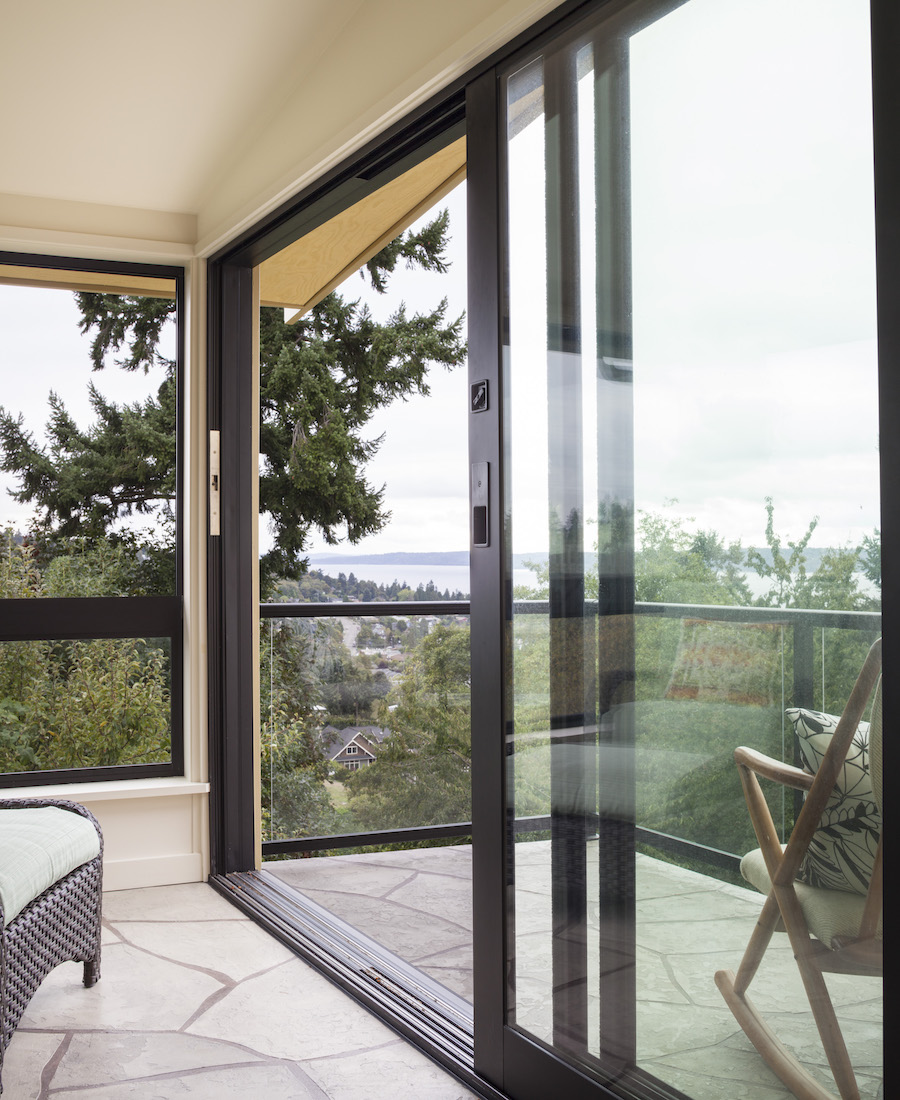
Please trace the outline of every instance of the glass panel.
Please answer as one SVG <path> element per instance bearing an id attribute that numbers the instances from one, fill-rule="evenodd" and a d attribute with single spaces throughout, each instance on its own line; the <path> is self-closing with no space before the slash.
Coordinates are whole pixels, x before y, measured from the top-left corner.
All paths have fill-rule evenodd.
<path id="1" fill-rule="evenodd" d="M 417 616 L 399 613 L 395 616 L 266 620 L 263 625 L 261 712 L 264 840 L 357 833 L 470 821 L 470 759 L 469 637 L 468 616 Z"/>
<path id="2" fill-rule="evenodd" d="M 165 763 L 171 761 L 171 646 L 168 639 L 103 639 L 86 641 L 0 642 L 0 772 L 36 771 L 122 765 Z"/>
<path id="3" fill-rule="evenodd" d="M 871 124 L 867 4 L 835 5 L 690 1 L 649 23 L 638 4 L 594 34 L 577 31 L 505 77 L 508 307 L 504 382 L 508 570 L 530 563 L 531 579 L 515 588 L 509 631 L 507 714 L 510 881 L 508 1024 L 627 1092 L 641 1092 L 648 1074 L 694 1097 L 789 1095 L 753 1049 L 714 985 L 716 971 L 737 968 L 764 900 L 740 877 L 739 858 L 757 846 L 732 753 L 741 744 L 794 764 L 796 707 L 840 713 L 881 619 Z M 835 1087 L 786 938 L 777 935 L 758 977 L 761 1002 L 777 1007 L 785 1041 L 800 1049 L 813 1076 Z M 837 1006 L 864 1095 L 875 1095 L 881 1077 L 881 990 L 870 978 L 840 977 Z M 801 802 L 790 789 L 765 791 L 778 836 L 787 839 Z"/>
<path id="4" fill-rule="evenodd" d="M 265 618 L 261 638 L 262 817 L 264 842 L 306 840 L 266 852 L 265 870 L 302 894 L 302 908 L 323 907 L 357 930 L 359 944 L 389 962 L 393 977 L 469 1021 L 472 982 L 470 650 L 467 602 L 469 594 L 465 342 L 465 186 L 457 186 L 341 286 L 299 313 L 263 308 L 261 315 L 260 537 L 262 598 L 269 603 L 336 605 L 316 609 L 316 616 Z M 361 212 L 354 207 L 275 258 L 284 275 L 321 239 L 350 240 L 340 226 Z M 465 154 L 459 140 L 446 151 L 456 161 Z"/>
<path id="5" fill-rule="evenodd" d="M 24 555 L 15 565 L 16 580 L 5 585 L 2 596 L 174 595 L 175 591 L 176 405 L 176 287 L 173 279 L 152 279 L 168 297 L 73 291 L 50 286 L 13 285 L 28 275 L 43 276 L 42 270 L 0 266 L 0 361 L 3 373 L 3 394 L 0 412 L 0 522 L 7 558 L 12 545 Z"/>
<path id="6" fill-rule="evenodd" d="M 262 682 L 262 811 L 264 840 L 336 836 L 344 839 L 306 854 L 321 858 L 267 857 L 264 869 L 353 927 L 464 1000 L 472 1002 L 471 851 L 467 828 L 445 838 L 411 839 L 398 832 L 372 842 L 371 833 L 471 821 L 471 765 L 468 616 L 417 616 L 401 614 L 395 616 L 267 620 L 263 625 Z"/>

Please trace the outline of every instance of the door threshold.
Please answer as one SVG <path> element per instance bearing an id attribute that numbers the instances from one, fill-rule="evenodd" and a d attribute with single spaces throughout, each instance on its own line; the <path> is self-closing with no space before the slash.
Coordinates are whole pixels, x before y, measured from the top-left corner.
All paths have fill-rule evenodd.
<path id="1" fill-rule="evenodd" d="M 210 876 L 210 885 L 288 947 L 460 1080 L 485 1100 L 507 1100 L 506 1095 L 475 1074 L 473 1044 L 473 1010 L 470 1004 L 323 907 L 300 894 L 266 870 Z"/>

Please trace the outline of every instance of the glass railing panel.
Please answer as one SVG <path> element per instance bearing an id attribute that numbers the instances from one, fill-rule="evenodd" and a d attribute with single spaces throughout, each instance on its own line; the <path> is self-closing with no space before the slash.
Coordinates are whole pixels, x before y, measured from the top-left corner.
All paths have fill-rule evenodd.
<path id="1" fill-rule="evenodd" d="M 398 608 L 397 612 L 374 615 L 268 618 L 262 624 L 261 641 L 262 812 L 264 841 L 297 838 L 363 834 L 466 822 L 471 820 L 470 772 L 469 629 L 465 614 L 412 615 Z M 362 835 L 350 847 L 366 845 Z"/>
<path id="2" fill-rule="evenodd" d="M 699 617 L 673 619 L 638 615 L 635 632 L 636 670 L 634 714 L 635 734 L 636 819 L 638 826 L 729 853 L 742 853 L 755 845 L 733 756 L 736 745 L 747 745 L 782 761 L 794 758 L 783 718 L 791 687 L 785 677 L 785 628 L 777 622 L 745 623 L 705 620 Z M 791 798 L 780 791 L 771 794 L 773 818 L 783 838 L 791 815 Z"/>
<path id="3" fill-rule="evenodd" d="M 694 608 L 690 616 L 658 615 L 649 604 L 636 619 L 636 690 L 635 694 L 636 822 L 639 828 L 663 834 L 657 841 L 660 851 L 676 851 L 669 838 L 698 846 L 695 864 L 683 846 L 679 856 L 686 864 L 730 878 L 726 863 L 719 862 L 714 872 L 704 864 L 704 847 L 738 857 L 756 846 L 732 753 L 741 744 L 788 764 L 801 764 L 791 718 L 799 707 L 839 716 L 878 628 L 877 613 L 855 615 L 860 629 L 829 625 L 841 616 L 793 610 L 713 609 Z M 800 801 L 788 789 L 765 787 L 773 820 L 783 842 L 789 836 Z"/>

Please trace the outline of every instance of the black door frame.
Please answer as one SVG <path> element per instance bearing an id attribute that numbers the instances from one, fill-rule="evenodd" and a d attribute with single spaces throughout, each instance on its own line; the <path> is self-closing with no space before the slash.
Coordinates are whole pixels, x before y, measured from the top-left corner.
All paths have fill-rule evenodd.
<path id="1" fill-rule="evenodd" d="M 253 769 L 252 748 L 247 735 L 253 724 L 250 671 L 257 655 L 251 634 L 252 592 L 251 517 L 253 522 L 250 474 L 253 468 L 252 439 L 245 423 L 250 393 L 254 318 L 251 309 L 253 268 L 467 131 L 467 89 L 503 59 L 549 29 L 563 26 L 599 0 L 566 0 L 555 11 L 383 133 L 209 258 L 207 268 L 207 429 L 220 431 L 221 495 L 221 535 L 208 536 L 208 602 L 210 779 L 216 790 L 211 799 L 211 874 L 216 875 L 252 868 L 256 850 L 253 840 Z M 487 258 L 491 238 L 488 234 L 481 249 Z"/>

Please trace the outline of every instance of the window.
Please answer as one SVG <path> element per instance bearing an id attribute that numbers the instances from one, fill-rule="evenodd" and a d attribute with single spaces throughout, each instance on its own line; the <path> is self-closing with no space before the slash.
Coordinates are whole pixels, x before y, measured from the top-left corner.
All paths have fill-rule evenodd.
<path id="1" fill-rule="evenodd" d="M 0 258 L 0 361 L 3 365 L 3 398 L 0 404 L 0 544 L 2 620 L 0 631 L 0 769 L 6 785 L 172 774 L 182 771 L 181 704 L 181 595 L 179 529 L 179 433 L 182 272 L 176 269 L 6 255 Z"/>

